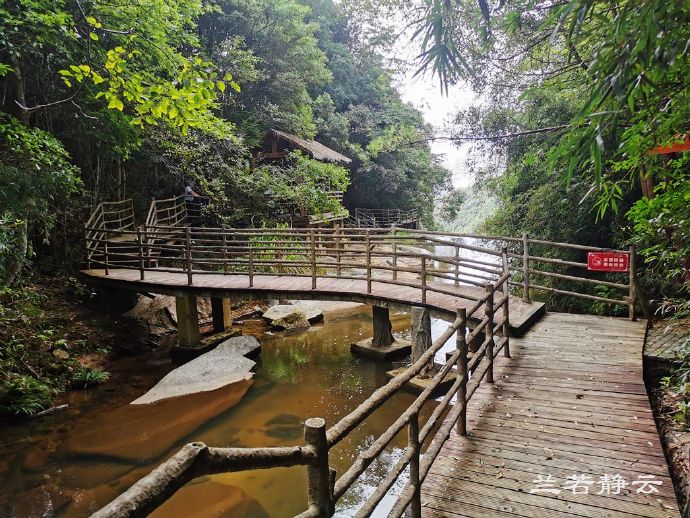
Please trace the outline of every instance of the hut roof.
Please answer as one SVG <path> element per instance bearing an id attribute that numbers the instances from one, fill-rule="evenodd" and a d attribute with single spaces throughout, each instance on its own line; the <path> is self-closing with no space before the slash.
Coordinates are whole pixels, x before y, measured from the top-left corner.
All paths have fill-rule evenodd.
<path id="1" fill-rule="evenodd" d="M 305 139 L 299 137 L 279 130 L 271 129 L 271 133 L 276 137 L 285 140 L 313 158 L 317 160 L 339 163 L 343 163 L 347 164 L 351 163 L 351 159 L 335 151 L 320 143 L 313 140 Z"/>

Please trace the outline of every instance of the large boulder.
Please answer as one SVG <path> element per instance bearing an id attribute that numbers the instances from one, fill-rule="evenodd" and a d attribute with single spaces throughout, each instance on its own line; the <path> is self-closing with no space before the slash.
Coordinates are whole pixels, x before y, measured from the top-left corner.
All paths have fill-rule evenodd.
<path id="1" fill-rule="evenodd" d="M 145 394 L 131 403 L 134 404 L 148 404 L 164 399 L 214 390 L 239 381 L 251 379 L 253 375 L 252 371 L 256 363 L 244 356 L 260 348 L 259 341 L 255 337 L 242 336 L 231 338 L 221 343 L 214 349 L 182 365 L 169 373 L 150 390 Z"/>
<path id="2" fill-rule="evenodd" d="M 140 295 L 135 306 L 123 315 L 134 319 L 143 324 L 150 335 L 157 337 L 169 334 L 177 330 L 177 315 L 176 310 L 175 297 L 162 295 L 148 296 Z M 200 319 L 206 319 L 210 317 L 211 313 L 210 299 L 198 298 L 197 303 L 198 314 Z"/>
<path id="3" fill-rule="evenodd" d="M 285 329 L 296 329 L 308 327 L 310 323 L 314 323 L 322 321 L 324 317 L 323 310 L 317 306 L 312 304 L 297 303 L 292 305 L 282 304 L 274 305 L 264 312 L 263 316 L 273 326 Z"/>

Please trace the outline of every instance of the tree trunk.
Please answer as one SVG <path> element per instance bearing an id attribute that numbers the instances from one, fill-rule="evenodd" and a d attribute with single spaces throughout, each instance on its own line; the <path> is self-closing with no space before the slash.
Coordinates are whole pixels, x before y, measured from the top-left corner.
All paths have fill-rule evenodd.
<path id="1" fill-rule="evenodd" d="M 654 196 L 654 180 L 651 174 L 647 174 L 644 167 L 642 165 L 642 169 L 639 175 L 641 188 L 643 196 L 651 200 Z"/>
<path id="2" fill-rule="evenodd" d="M 11 285 L 21 270 L 28 252 L 28 226 L 25 220 L 16 227 L 18 234 L 17 242 L 18 254 L 10 254 L 10 261 L 5 271 L 4 282 L 7 286 Z"/>
<path id="3" fill-rule="evenodd" d="M 20 113 L 19 116 L 19 120 L 24 124 L 28 126 L 29 124 L 29 111 L 27 108 L 27 104 L 25 90 L 25 85 L 21 66 L 17 57 L 13 54 L 9 52 L 9 60 L 11 64 L 15 81 L 15 88 L 16 100 L 19 104 Z"/>

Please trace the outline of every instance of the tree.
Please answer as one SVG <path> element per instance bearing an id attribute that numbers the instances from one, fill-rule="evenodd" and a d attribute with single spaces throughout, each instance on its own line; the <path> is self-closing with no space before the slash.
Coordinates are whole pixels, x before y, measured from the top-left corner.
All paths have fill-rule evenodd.
<path id="1" fill-rule="evenodd" d="M 28 238 L 29 232 L 38 233 L 45 237 L 55 224 L 56 209 L 61 206 L 72 196 L 79 191 L 80 185 L 76 168 L 69 163 L 69 156 L 57 139 L 41 130 L 27 127 L 16 119 L 0 114 L 0 154 L 3 158 L 0 164 L 0 197 L 2 201 L 3 212 L 0 216 L 3 229 L 0 239 L 4 248 L 0 262 L 0 276 L 6 285 L 12 284 L 30 252 Z"/>
<path id="2" fill-rule="evenodd" d="M 503 156 L 512 182 L 517 166 L 536 157 L 548 165 L 532 184 L 536 186 L 552 184 L 554 171 L 562 178 L 564 200 L 579 190 L 582 198 L 564 204 L 571 209 L 588 213 L 587 227 L 593 231 L 605 227 L 609 212 L 623 214 L 636 200 L 643 199 L 629 215 L 635 225 L 626 236 L 644 247 L 651 247 L 647 256 L 653 256 L 656 242 L 639 218 L 645 217 L 650 226 L 665 220 L 665 212 L 675 205 L 669 190 L 674 182 L 665 180 L 671 175 L 663 157 L 649 152 L 653 147 L 679 141 L 688 133 L 690 69 L 687 42 L 690 37 L 690 8 L 686 2 L 636 1 L 599 2 L 592 0 L 538 2 L 518 0 L 502 2 L 490 10 L 487 2 L 471 0 L 454 2 L 430 1 L 417 20 L 417 37 L 421 46 L 420 67 L 436 75 L 443 85 L 467 79 L 484 96 L 482 106 L 474 109 L 480 123 L 458 127 L 452 138 L 484 141 L 480 149 L 492 148 Z M 687 251 L 673 239 L 667 242 L 677 262 L 669 271 L 688 269 Z M 538 100 L 544 108 L 557 109 L 551 116 L 538 120 Z M 553 105 L 553 98 L 567 101 L 567 111 Z M 648 203 L 650 196 L 669 195 L 664 202 Z M 667 226 L 659 225 L 654 233 L 663 234 Z M 412 2 L 402 2 L 409 9 Z"/>

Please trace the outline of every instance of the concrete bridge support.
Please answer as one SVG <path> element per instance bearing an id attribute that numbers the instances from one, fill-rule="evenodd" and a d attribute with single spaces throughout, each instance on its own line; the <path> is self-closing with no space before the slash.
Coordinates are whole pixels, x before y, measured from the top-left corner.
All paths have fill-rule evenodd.
<path id="1" fill-rule="evenodd" d="M 371 347 L 389 347 L 395 340 L 392 333 L 392 326 L 389 314 L 389 309 L 384 307 L 372 306 L 373 314 L 372 326 L 373 328 L 373 337 L 371 341 Z"/>
<path id="2" fill-rule="evenodd" d="M 407 340 L 395 339 L 392 333 L 392 326 L 388 307 L 372 306 L 372 338 L 364 340 L 351 344 L 351 352 L 356 355 L 361 356 L 376 361 L 384 361 L 398 358 L 403 358 L 409 354 L 411 349 L 411 344 Z"/>
<path id="3" fill-rule="evenodd" d="M 222 332 L 228 330 L 232 325 L 232 312 L 230 299 L 225 297 L 212 297 L 211 300 L 212 318 L 213 328 L 213 332 Z"/>
<path id="4" fill-rule="evenodd" d="M 411 318 L 412 358 L 412 363 L 414 363 L 432 346 L 431 323 L 429 309 L 416 307 L 412 309 Z M 433 368 L 433 359 L 428 362 L 426 367 L 419 372 L 419 377 L 426 377 L 432 374 Z"/>
<path id="5" fill-rule="evenodd" d="M 193 296 L 176 296 L 176 307 L 178 331 L 178 342 L 180 346 L 196 346 L 200 344 L 201 337 L 199 325 L 199 321 L 197 305 L 197 297 Z"/>
<path id="6" fill-rule="evenodd" d="M 413 307 L 411 311 L 411 343 L 412 354 L 411 363 L 415 363 L 432 347 L 433 343 L 431 331 L 431 317 L 429 309 L 418 307 Z M 414 392 L 421 393 L 428 387 L 439 367 L 435 366 L 433 357 L 418 374 L 407 383 L 406 387 Z M 435 390 L 434 394 L 438 396 L 446 393 L 455 381 L 457 375 L 453 372 L 449 372 Z M 385 373 L 388 378 L 393 378 L 407 369 L 407 367 L 401 367 Z"/>

